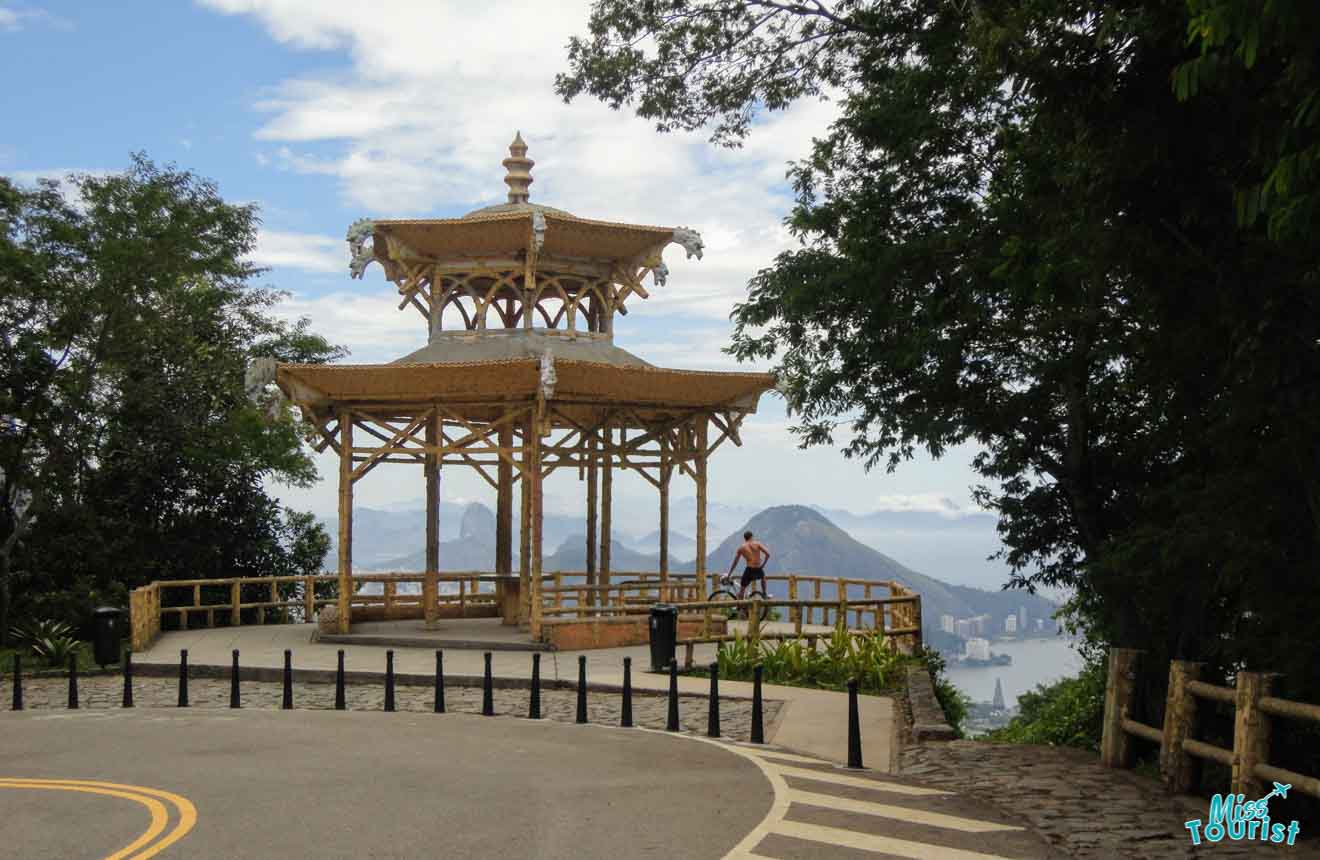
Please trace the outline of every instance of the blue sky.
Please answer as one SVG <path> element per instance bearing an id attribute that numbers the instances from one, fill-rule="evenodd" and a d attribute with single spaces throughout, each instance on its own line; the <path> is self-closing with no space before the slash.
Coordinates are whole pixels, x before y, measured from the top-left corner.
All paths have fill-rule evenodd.
<path id="1" fill-rule="evenodd" d="M 586 2 L 338 3 L 327 0 L 205 0 L 201 2 L 21 3 L 0 0 L 0 71 L 7 82 L 5 131 L 0 132 L 0 173 L 28 182 L 37 176 L 122 169 L 135 150 L 214 179 L 225 198 L 259 203 L 264 224 L 255 259 L 271 267 L 266 282 L 293 294 L 281 313 L 310 316 L 316 328 L 352 350 L 352 361 L 387 361 L 420 347 L 426 336 L 421 317 L 396 310 L 397 293 L 374 266 L 362 281 L 349 280 L 344 230 L 357 217 L 448 217 L 504 199 L 502 160 L 515 130 L 521 129 L 536 162 L 531 198 L 591 218 L 697 228 L 707 241 L 705 259 L 688 261 L 676 246 L 667 251 L 670 281 L 617 325 L 616 342 L 656 364 L 703 369 L 738 369 L 721 351 L 731 332 L 728 315 L 752 275 L 792 243 L 781 223 L 792 201 L 783 179 L 787 162 L 803 156 L 834 113 L 829 102 L 807 102 L 763 119 L 742 150 L 716 150 L 700 135 L 659 135 L 644 121 L 584 99 L 564 106 L 550 90 L 569 35 L 585 30 Z M 744 432 L 744 448 L 723 448 L 712 463 L 711 499 L 730 504 L 808 503 L 866 511 L 880 508 L 969 511 L 972 448 L 956 449 L 940 463 L 921 457 L 892 474 L 866 473 L 831 449 L 797 452 L 780 400 L 768 395 Z M 400 504 L 422 496 L 403 474 L 362 482 L 359 498 L 365 504 Z M 326 513 L 334 508 L 334 489 L 326 482 L 310 491 L 275 488 L 292 504 Z M 485 498 L 480 479 L 455 472 L 444 490 L 450 499 Z M 570 510 L 582 504 L 576 486 L 550 486 L 548 503 Z M 620 485 L 621 504 L 651 504 L 651 494 L 640 480 Z"/>

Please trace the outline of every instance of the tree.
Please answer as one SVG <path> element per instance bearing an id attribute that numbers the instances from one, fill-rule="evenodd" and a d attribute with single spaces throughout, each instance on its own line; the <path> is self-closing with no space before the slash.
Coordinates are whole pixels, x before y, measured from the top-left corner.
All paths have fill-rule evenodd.
<path id="1" fill-rule="evenodd" d="M 71 201 L 50 181 L 28 191 L 0 178 L 0 416 L 7 416 L 0 444 L 0 635 L 7 632 L 13 593 L 32 611 L 72 613 L 156 577 L 255 574 L 287 566 L 294 557 L 306 564 L 306 544 L 325 540 L 305 517 L 281 510 L 261 488 L 268 477 L 306 486 L 316 476 L 291 414 L 266 415 L 243 392 L 243 368 L 257 355 L 300 361 L 325 361 L 343 353 L 309 331 L 306 320 L 291 326 L 270 315 L 280 295 L 250 285 L 261 271 L 244 260 L 255 244 L 256 210 L 223 202 L 213 185 L 187 172 L 157 167 L 138 155 L 126 173 L 104 177 L 70 177 Z"/>
<path id="2" fill-rule="evenodd" d="M 1075 590 L 1073 606 L 1102 638 L 1150 650 L 1154 666 L 1169 655 L 1209 659 L 1226 670 L 1247 661 L 1289 673 L 1298 688 L 1320 691 L 1320 674 L 1299 651 L 1280 654 L 1276 645 L 1310 637 L 1320 594 L 1313 572 L 1320 557 L 1314 439 L 1320 428 L 1320 309 L 1314 287 L 1317 247 L 1239 216 L 1234 200 L 1261 172 L 1273 150 L 1248 134 L 1266 111 L 1298 117 L 1310 91 L 1298 84 L 1262 108 L 1251 75 L 1224 75 L 1180 100 L 1175 78 L 1204 46 L 1187 43 L 1199 10 L 1220 4 L 1082 0 L 726 3 L 603 0 L 592 7 L 590 40 L 573 40 L 558 89 L 567 99 L 585 92 L 656 120 L 659 128 L 708 128 L 721 144 L 754 132 L 756 112 L 834 87 L 841 116 L 789 172 L 798 200 L 787 222 L 802 242 L 752 279 L 747 300 L 735 309 L 734 355 L 775 359 L 805 445 L 846 437 L 846 454 L 893 469 L 920 447 L 937 456 L 955 443 L 978 441 L 979 500 L 997 511 L 1015 586 L 1064 585 Z M 1272 41 L 1279 68 L 1311 68 L 1304 37 Z"/>

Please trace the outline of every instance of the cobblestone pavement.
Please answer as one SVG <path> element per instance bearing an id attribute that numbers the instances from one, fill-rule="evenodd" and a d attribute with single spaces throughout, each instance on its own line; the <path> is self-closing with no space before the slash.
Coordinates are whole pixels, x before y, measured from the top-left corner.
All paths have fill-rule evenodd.
<path id="1" fill-rule="evenodd" d="M 78 679 L 80 708 L 119 708 L 122 702 L 123 676 L 88 676 Z M 24 681 L 24 702 L 26 709 L 65 709 L 68 701 L 68 678 L 31 678 Z M 178 699 L 178 681 L 174 678 L 138 677 L 134 681 L 134 704 L 139 707 L 176 707 Z M 751 701 L 720 698 L 721 736 L 734 740 L 750 740 Z M 189 681 L 189 706 L 203 708 L 229 708 L 230 681 L 221 679 L 194 678 Z M 632 700 L 635 725 L 664 730 L 667 720 L 667 697 L 635 693 Z M 576 716 L 576 693 L 573 689 L 541 689 L 541 713 L 544 718 L 574 723 Z M 240 685 L 240 700 L 243 708 L 278 709 L 282 703 L 282 684 L 244 681 Z M 326 683 L 294 683 L 293 702 L 295 709 L 332 709 L 334 701 L 334 685 Z M 618 726 L 621 718 L 621 694 L 596 692 L 588 691 L 588 722 Z M 680 725 L 684 731 L 705 735 L 708 719 L 708 697 L 679 695 Z M 384 684 L 347 684 L 346 705 L 349 710 L 382 710 L 384 703 Z M 481 713 L 482 688 L 450 685 L 444 690 L 447 711 Z M 528 689 L 495 689 L 493 705 L 497 715 L 527 717 L 529 698 Z M 396 686 L 396 709 L 403 711 L 433 711 L 432 686 Z M 764 701 L 764 723 L 769 726 L 779 711 L 780 702 Z"/>
<path id="2" fill-rule="evenodd" d="M 1320 846 L 1299 844 L 1294 846 L 1225 842 L 1193 848 L 1183 822 L 1205 817 L 1208 804 L 1184 805 L 1185 799 L 1170 798 L 1159 783 L 1129 771 L 1102 768 L 1096 755 L 1077 749 L 967 741 L 907 745 L 900 754 L 901 774 L 932 786 L 945 787 L 996 804 L 1017 814 L 1065 855 L 1077 858 L 1136 858 L 1140 860 L 1165 860 L 1171 858 L 1320 857 Z"/>

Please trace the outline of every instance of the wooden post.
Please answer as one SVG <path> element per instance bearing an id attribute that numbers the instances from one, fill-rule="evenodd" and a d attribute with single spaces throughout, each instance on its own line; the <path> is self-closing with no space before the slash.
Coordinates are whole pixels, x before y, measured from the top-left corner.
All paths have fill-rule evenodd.
<path id="1" fill-rule="evenodd" d="M 696 443 L 698 450 L 695 466 L 696 500 L 696 544 L 695 575 L 696 601 L 705 600 L 712 590 L 707 587 L 707 496 L 708 474 L 707 442 L 708 438 L 708 418 L 704 414 L 696 420 Z"/>
<path id="2" fill-rule="evenodd" d="M 239 626 L 241 623 L 241 587 L 239 581 L 235 580 L 231 585 L 231 601 L 230 622 L 232 626 Z"/>
<path id="3" fill-rule="evenodd" d="M 541 442 L 539 422 L 534 420 L 532 426 L 530 458 L 531 517 L 532 525 L 531 533 L 532 553 L 530 609 L 530 632 L 534 640 L 539 640 L 541 635 L 542 596 L 543 530 L 543 482 L 541 456 Z"/>
<path id="4" fill-rule="evenodd" d="M 600 508 L 600 546 L 598 580 L 600 584 L 609 585 L 611 570 L 612 507 L 612 493 L 613 453 L 612 446 L 613 434 L 611 428 L 607 427 L 603 429 L 603 457 L 601 465 Z"/>
<path id="5" fill-rule="evenodd" d="M 1115 648 L 1110 651 L 1108 661 L 1108 672 L 1104 705 L 1101 750 L 1101 762 L 1103 766 L 1113 768 L 1126 768 L 1131 766 L 1133 749 L 1131 740 L 1120 724 L 1126 716 L 1133 697 L 1137 664 L 1141 651 L 1136 649 Z"/>
<path id="6" fill-rule="evenodd" d="M 659 568 L 661 583 L 661 601 L 670 599 L 667 593 L 669 558 L 668 548 L 669 542 L 669 490 L 671 469 L 669 463 L 670 459 L 668 431 L 663 431 L 659 439 L 660 453 L 659 478 Z"/>
<path id="7" fill-rule="evenodd" d="M 1190 793 L 1196 781 L 1198 759 L 1183 751 L 1183 741 L 1194 737 L 1197 723 L 1197 698 L 1186 689 L 1187 681 L 1199 680 L 1204 663 L 1185 661 L 1171 661 L 1160 751 L 1160 770 L 1166 786 L 1170 793 L 1181 794 Z"/>
<path id="8" fill-rule="evenodd" d="M 1268 763 L 1271 737 L 1271 718 L 1259 708 L 1260 697 L 1270 695 L 1274 682 L 1280 676 L 1273 674 L 1240 671 L 1237 675 L 1231 792 L 1246 794 L 1249 800 L 1263 793 L 1262 781 L 1255 773 L 1255 766 Z"/>
<path id="9" fill-rule="evenodd" d="M 757 655 L 757 650 L 760 638 L 761 614 L 761 602 L 759 598 L 753 598 L 749 618 L 748 637 L 753 655 Z"/>
<path id="10" fill-rule="evenodd" d="M 601 585 L 597 573 L 597 548 L 598 474 L 596 453 L 597 443 L 594 437 L 584 445 L 584 452 L 588 460 L 586 472 L 587 487 L 586 506 L 587 519 L 586 530 L 586 581 L 588 585 Z M 598 601 L 593 591 L 590 601 L 593 605 Z"/>
<path id="11" fill-rule="evenodd" d="M 337 624 L 339 634 L 347 634 L 350 629 L 350 612 L 352 561 L 352 510 L 353 506 L 352 413 L 345 408 L 339 412 L 340 446 L 338 574 L 338 611 Z"/>
<path id="12" fill-rule="evenodd" d="M 520 581 L 518 622 L 530 624 L 531 558 L 531 493 L 532 485 L 530 461 L 531 439 L 534 433 L 533 419 L 528 418 L 521 428 L 523 437 L 520 460 L 522 471 L 520 478 L 521 500 L 520 527 L 520 566 L 519 571 Z"/>
<path id="13" fill-rule="evenodd" d="M 513 431 L 511 425 L 507 422 L 498 429 L 498 444 L 502 452 L 497 469 L 496 553 L 496 573 L 509 577 L 512 573 L 512 500 L 513 466 L 506 457 L 511 456 L 513 441 Z"/>
<path id="14" fill-rule="evenodd" d="M 316 612 L 315 605 L 315 581 L 313 576 L 306 576 L 304 579 L 304 619 L 305 623 L 310 623 L 314 621 Z"/>
<path id="15" fill-rule="evenodd" d="M 424 624 L 427 629 L 434 628 L 438 618 L 439 515 L 440 497 L 440 472 L 439 455 L 433 450 L 439 443 L 441 417 L 437 414 L 426 420 L 425 437 L 427 448 L 424 465 L 425 497 L 426 501 L 425 550 L 426 566 L 422 592 Z"/>
<path id="16" fill-rule="evenodd" d="M 914 650 L 920 650 L 923 646 L 923 633 L 921 596 L 917 593 L 916 599 L 912 605 L 913 609 L 914 625 L 918 629 L 914 636 Z"/>
<path id="17" fill-rule="evenodd" d="M 788 582 L 788 597 L 790 601 L 794 601 L 798 600 L 798 582 L 796 574 L 790 574 Z M 800 635 L 802 622 L 802 612 L 800 606 L 795 605 L 790 608 L 790 619 L 795 625 L 796 630 Z"/>

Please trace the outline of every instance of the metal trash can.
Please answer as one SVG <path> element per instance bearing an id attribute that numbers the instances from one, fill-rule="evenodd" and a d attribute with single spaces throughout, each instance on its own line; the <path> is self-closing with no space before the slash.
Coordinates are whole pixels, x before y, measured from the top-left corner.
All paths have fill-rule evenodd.
<path id="1" fill-rule="evenodd" d="M 94 624 L 93 645 L 95 661 L 102 667 L 117 663 L 121 660 L 120 648 L 123 613 L 119 608 L 101 607 L 94 610 Z"/>
<path id="2" fill-rule="evenodd" d="M 676 606 L 667 604 L 656 604 L 651 607 L 649 627 L 652 671 L 657 672 L 665 671 L 676 656 L 677 622 L 678 610 Z"/>

